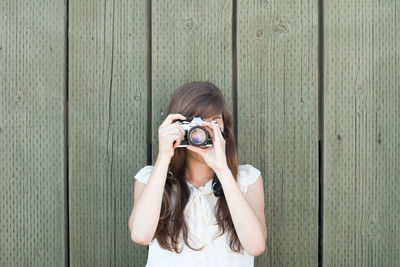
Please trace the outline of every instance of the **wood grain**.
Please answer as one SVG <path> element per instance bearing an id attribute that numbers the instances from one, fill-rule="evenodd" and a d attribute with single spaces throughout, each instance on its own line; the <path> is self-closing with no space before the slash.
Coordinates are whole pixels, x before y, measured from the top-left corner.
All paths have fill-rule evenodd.
<path id="1" fill-rule="evenodd" d="M 265 211 L 268 233 L 266 251 L 255 259 L 255 266 L 316 266 L 318 262 L 318 75 L 318 1 L 301 2 L 275 1 L 238 1 L 237 12 L 237 54 L 238 120 L 239 161 L 242 165 L 249 163 L 261 170 L 265 188 Z"/>
<path id="2" fill-rule="evenodd" d="M 70 135 L 69 141 L 70 191 L 70 250 L 71 266 L 145 266 L 147 248 L 132 242 L 128 226 L 128 221 L 133 205 L 134 175 L 147 161 L 146 133 L 147 117 L 147 58 L 148 48 L 147 7 L 146 1 L 69 1 L 69 20 L 69 113 Z"/>
<path id="3" fill-rule="evenodd" d="M 158 128 L 166 116 L 166 112 L 171 96 L 175 89 L 188 82 L 197 81 L 209 81 L 216 85 L 223 93 L 231 112 L 233 108 L 232 97 L 232 2 L 227 0 L 187 1 L 174 1 L 152 1 L 152 158 L 154 163 L 158 154 Z"/>
<path id="4" fill-rule="evenodd" d="M 0 4 L 0 206 L 0 266 L 64 266 L 68 256 L 66 252 L 67 241 L 66 210 L 66 187 L 65 122 L 66 84 L 65 71 L 66 59 L 65 8 L 64 1 L 23 1 L 3 0 Z"/>
<path id="5" fill-rule="evenodd" d="M 335 1 L 324 2 L 324 153 L 323 157 L 324 173 L 323 261 L 325 266 L 400 266 L 399 250 L 400 230 L 399 226 L 400 214 L 400 186 L 399 182 L 400 150 L 400 96 L 399 91 L 400 63 L 400 35 L 399 31 L 400 19 L 400 5 L 398 1 Z"/>
<path id="6" fill-rule="evenodd" d="M 135 244 L 130 238 L 128 220 L 133 206 L 134 174 L 150 161 L 155 161 L 158 151 L 158 127 L 165 118 L 167 106 L 174 90 L 185 83 L 193 81 L 210 81 L 221 89 L 233 116 L 237 104 L 237 123 L 240 164 L 251 164 L 261 170 L 264 181 L 265 209 L 268 231 L 267 249 L 255 259 L 255 266 L 318 266 L 318 193 L 322 192 L 322 266 L 400 266 L 400 229 L 398 225 L 400 218 L 399 154 L 400 148 L 400 32 L 400 4 L 394 0 L 382 1 L 346 1 L 342 0 L 298 2 L 280 1 L 169 1 L 165 0 L 143 1 L 20 1 L 2 0 L 0 6 L 0 197 L 0 266 L 121 266 L 145 266 L 148 248 Z M 322 167 L 323 187 L 318 187 L 318 115 L 322 116 Z M 318 34 L 323 42 L 321 48 L 322 61 L 318 61 Z M 322 94 L 322 109 L 318 111 L 318 89 Z M 318 25 L 318 15 L 322 16 L 322 24 Z"/>

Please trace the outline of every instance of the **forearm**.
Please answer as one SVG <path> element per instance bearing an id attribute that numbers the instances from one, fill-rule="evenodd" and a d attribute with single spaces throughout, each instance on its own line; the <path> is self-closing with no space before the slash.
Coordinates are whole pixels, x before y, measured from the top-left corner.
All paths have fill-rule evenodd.
<path id="1" fill-rule="evenodd" d="M 168 157 L 160 156 L 159 154 L 148 181 L 133 211 L 132 228 L 131 235 L 137 239 L 147 242 L 151 241 L 155 233 L 159 221 L 162 199 L 168 167 L 170 160 Z"/>
<path id="2" fill-rule="evenodd" d="M 216 172 L 222 186 L 228 207 L 233 221 L 233 223 L 239 239 L 245 250 L 250 254 L 259 254 L 259 251 L 263 251 L 265 247 L 264 229 L 260 221 L 237 184 L 229 168 Z"/>

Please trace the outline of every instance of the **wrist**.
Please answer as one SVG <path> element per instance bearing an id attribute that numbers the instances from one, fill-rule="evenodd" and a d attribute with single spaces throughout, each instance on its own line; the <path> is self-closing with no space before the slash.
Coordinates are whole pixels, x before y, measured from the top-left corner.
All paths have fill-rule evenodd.
<path id="1" fill-rule="evenodd" d="M 167 154 L 161 153 L 159 153 L 157 157 L 156 162 L 160 162 L 169 164 L 171 160 L 173 155 L 172 156 Z"/>
<path id="2" fill-rule="evenodd" d="M 228 173 L 231 173 L 231 171 L 227 165 L 224 165 L 224 166 L 216 168 L 214 168 L 214 171 L 217 176 L 217 177 L 221 177 Z"/>

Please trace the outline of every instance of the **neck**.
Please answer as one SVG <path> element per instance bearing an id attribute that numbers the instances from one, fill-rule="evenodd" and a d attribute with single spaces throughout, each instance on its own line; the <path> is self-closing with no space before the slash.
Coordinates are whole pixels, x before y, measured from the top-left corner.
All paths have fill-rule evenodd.
<path id="1" fill-rule="evenodd" d="M 191 184 L 196 187 L 199 187 L 204 185 L 213 178 L 214 174 L 214 172 L 205 162 L 201 162 L 193 159 L 189 156 L 187 159 L 186 165 L 187 164 L 185 172 L 185 177 L 187 181 Z"/>

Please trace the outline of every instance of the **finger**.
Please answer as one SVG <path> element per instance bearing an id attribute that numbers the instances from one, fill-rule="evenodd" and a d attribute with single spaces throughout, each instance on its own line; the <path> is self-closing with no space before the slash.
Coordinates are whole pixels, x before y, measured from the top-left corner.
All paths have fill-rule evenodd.
<path id="1" fill-rule="evenodd" d="M 181 143 L 184 139 L 184 135 L 180 132 L 178 132 L 179 138 L 174 140 L 177 142 L 175 142 L 174 147 L 175 148 L 181 144 Z"/>
<path id="2" fill-rule="evenodd" d="M 168 142 L 172 142 L 173 148 L 176 148 L 179 144 L 180 146 L 180 144 L 182 140 L 181 136 L 178 134 L 173 134 L 169 136 L 170 140 L 169 138 L 170 141 Z"/>
<path id="3" fill-rule="evenodd" d="M 174 130 L 184 133 L 184 131 L 181 126 L 175 123 L 173 123 L 168 125 L 167 125 L 163 127 L 165 131 Z"/>
<path id="4" fill-rule="evenodd" d="M 182 140 L 183 139 L 179 139 L 179 140 L 175 142 L 174 146 L 174 150 L 176 148 L 181 144 Z"/>
<path id="5" fill-rule="evenodd" d="M 180 129 L 173 127 L 175 128 L 166 129 L 165 132 L 166 135 L 176 134 L 180 136 L 181 139 L 184 139 L 184 131 L 183 131 Z"/>
<path id="6" fill-rule="evenodd" d="M 186 120 L 186 117 L 180 114 L 169 114 L 161 125 L 164 126 L 168 124 L 171 124 L 173 120 L 182 119 L 182 120 Z"/>
<path id="7" fill-rule="evenodd" d="M 168 124 L 164 126 L 164 129 L 175 129 L 173 128 L 177 129 L 181 129 L 183 130 L 181 126 L 176 122 L 173 123 L 169 124 Z"/>
<path id="8" fill-rule="evenodd" d="M 178 134 L 172 134 L 168 137 L 171 138 L 169 140 L 177 141 L 181 140 L 181 136 Z"/>
<path id="9" fill-rule="evenodd" d="M 221 144 L 225 144 L 225 140 L 222 135 L 222 133 L 220 129 L 217 125 L 213 124 L 214 134 L 215 132 L 216 137 L 217 138 L 215 138 L 217 142 Z"/>
<path id="10" fill-rule="evenodd" d="M 210 126 L 212 130 L 214 138 L 213 139 L 213 143 L 220 142 L 220 139 L 218 135 L 218 130 L 217 130 L 215 125 L 211 123 L 209 123 Z"/>
<path id="11" fill-rule="evenodd" d="M 188 149 L 196 153 L 197 153 L 203 157 L 204 157 L 205 153 L 206 152 L 202 149 L 201 148 L 190 145 L 188 145 L 187 148 Z"/>
<path id="12" fill-rule="evenodd" d="M 218 126 L 220 125 L 215 125 L 214 123 L 215 129 L 216 129 L 219 136 L 222 141 L 224 139 L 222 133 L 222 129 Z"/>
<path id="13" fill-rule="evenodd" d="M 178 122 L 171 124 L 178 129 L 179 129 L 180 133 L 181 131 L 184 136 L 185 132 L 185 131 L 182 127 Z"/>
<path id="14" fill-rule="evenodd" d="M 222 138 L 220 139 L 224 139 L 223 132 L 223 130 L 221 126 L 217 123 L 218 124 L 212 124 L 215 125 L 215 126 L 218 131 L 216 132 L 218 132 L 220 137 Z"/>
<path id="15" fill-rule="evenodd" d="M 173 129 L 177 129 L 180 133 L 181 131 L 182 136 L 186 135 L 185 134 L 185 132 L 183 128 L 176 122 L 165 126 L 164 127 L 165 130 Z"/>

